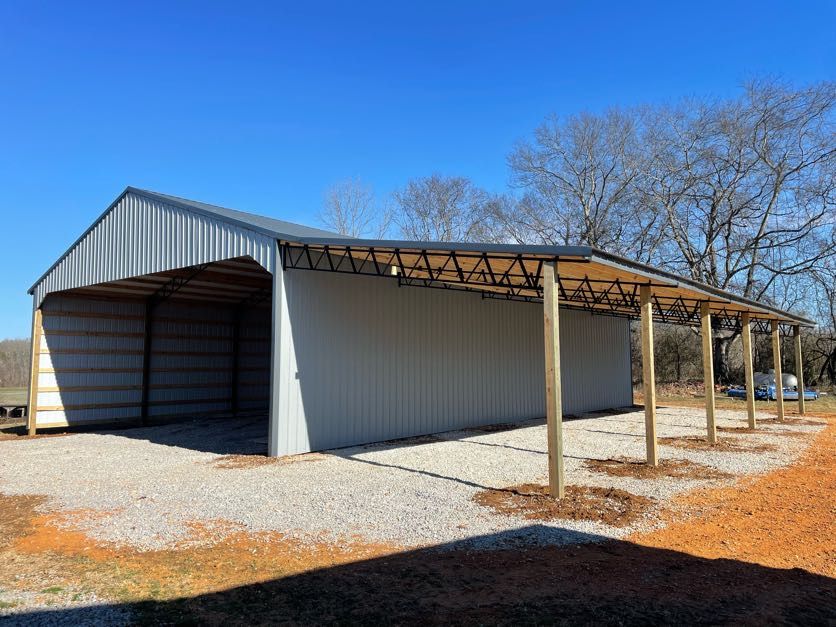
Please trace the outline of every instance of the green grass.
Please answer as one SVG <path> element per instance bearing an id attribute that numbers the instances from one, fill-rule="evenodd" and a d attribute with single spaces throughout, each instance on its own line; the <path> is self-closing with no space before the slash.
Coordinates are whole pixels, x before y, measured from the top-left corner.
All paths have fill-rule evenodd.
<path id="1" fill-rule="evenodd" d="M 52 594 L 56 594 L 63 591 L 63 588 L 59 586 L 50 586 L 40 591 L 43 593 Z"/>
<path id="2" fill-rule="evenodd" d="M 27 388 L 23 387 L 18 387 L 16 388 L 0 388 L 0 405 L 11 405 L 15 404 L 22 405 L 27 402 Z"/>
<path id="3" fill-rule="evenodd" d="M 832 392 L 825 396 L 821 396 L 818 400 L 812 401 L 808 400 L 805 404 L 806 412 L 811 414 L 836 412 L 836 395 Z M 660 394 L 657 398 L 657 404 L 671 403 L 669 404 L 702 405 L 704 400 L 701 396 L 697 397 L 682 395 L 666 395 Z M 722 409 L 738 409 L 745 412 L 745 399 L 730 398 L 724 393 L 717 392 L 715 396 L 715 406 Z M 777 403 L 774 401 L 756 401 L 756 410 L 777 412 Z M 785 410 L 794 411 L 798 406 L 798 400 L 784 400 Z"/>

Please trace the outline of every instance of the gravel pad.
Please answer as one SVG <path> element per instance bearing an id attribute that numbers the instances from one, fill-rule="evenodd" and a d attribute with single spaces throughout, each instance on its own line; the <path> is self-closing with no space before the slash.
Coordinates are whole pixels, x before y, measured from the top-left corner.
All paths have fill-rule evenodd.
<path id="1" fill-rule="evenodd" d="M 501 515 L 472 501 L 477 491 L 526 483 L 547 483 L 546 426 L 542 420 L 524 422 L 505 430 L 469 430 L 444 433 L 428 438 L 341 449 L 268 463 L 223 463 L 228 455 L 262 454 L 266 447 L 267 418 L 194 420 L 169 425 L 30 440 L 0 442 L 0 492 L 8 494 L 42 494 L 48 497 L 47 507 L 106 514 L 80 516 L 72 522 L 97 539 L 144 549 L 158 549 L 191 541 L 188 522 L 226 521 L 250 531 L 274 531 L 306 541 L 359 539 L 408 547 L 434 545 L 471 539 L 475 547 L 493 544 L 492 534 L 502 534 L 502 543 L 563 544 L 623 535 L 657 526 L 657 507 L 674 496 L 698 486 L 733 482 L 737 477 L 761 473 L 792 463 L 810 443 L 810 437 L 783 437 L 781 431 L 812 434 L 822 426 L 768 423 L 753 433 L 734 434 L 735 441 L 771 444 L 767 452 L 734 452 L 660 446 L 660 457 L 687 460 L 728 473 L 730 479 L 696 480 L 671 477 L 644 479 L 611 476 L 586 468 L 588 459 L 644 458 L 644 411 L 626 408 L 623 412 L 586 416 L 564 422 L 565 471 L 568 484 L 616 488 L 653 499 L 658 506 L 626 528 L 615 528 L 599 522 L 566 520 L 533 524 L 521 517 Z M 705 435 L 705 412 L 690 408 L 658 408 L 658 437 Z M 717 410 L 718 426 L 745 426 L 745 411 Z"/>

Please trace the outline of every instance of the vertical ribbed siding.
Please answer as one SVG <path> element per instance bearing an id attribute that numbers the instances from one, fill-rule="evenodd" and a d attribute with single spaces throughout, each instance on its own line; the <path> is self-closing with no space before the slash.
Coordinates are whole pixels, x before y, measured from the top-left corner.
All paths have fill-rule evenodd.
<path id="1" fill-rule="evenodd" d="M 244 310 L 240 322 L 239 351 L 239 363 L 240 367 L 238 389 L 239 409 L 243 412 L 266 410 L 269 396 L 270 368 L 271 307 L 267 306 L 251 307 Z"/>
<path id="2" fill-rule="evenodd" d="M 194 415 L 223 412 L 231 410 L 233 350 L 233 307 L 168 300 L 154 310 L 153 336 L 150 366 L 149 416 Z"/>
<path id="3" fill-rule="evenodd" d="M 141 396 L 144 308 L 140 303 L 97 300 L 52 294 L 43 304 L 43 334 L 40 348 L 43 352 L 39 363 L 37 404 L 39 408 L 84 406 L 86 409 L 40 410 L 36 413 L 37 427 L 117 420 L 136 417 Z M 90 387 L 119 389 L 84 390 Z"/>
<path id="4" fill-rule="evenodd" d="M 47 294 L 79 287 L 238 257 L 249 256 L 272 273 L 275 240 L 263 234 L 128 192 L 58 264 L 41 281 L 34 289 L 35 306 L 39 306 Z"/>
<path id="5" fill-rule="evenodd" d="M 43 327 L 37 402 L 39 408 L 63 408 L 37 411 L 37 427 L 42 427 L 135 419 L 139 417 L 141 404 L 142 364 L 145 307 L 142 302 L 106 300 L 68 294 L 52 294 L 43 302 Z M 159 305 L 154 314 L 149 403 L 149 415 L 153 417 L 179 415 L 189 416 L 230 412 L 232 398 L 233 332 L 234 308 L 213 303 L 199 303 L 171 300 Z M 243 411 L 266 411 L 269 386 L 269 308 L 257 307 L 243 312 L 240 351 L 239 407 Z"/>
<path id="6" fill-rule="evenodd" d="M 289 326 L 279 381 L 286 393 L 278 454 L 290 454 L 544 415 L 544 361 L 542 308 L 532 304 L 480 299 L 479 295 L 399 287 L 394 280 L 291 270 L 285 274 Z M 628 323 L 624 320 L 561 310 L 564 412 L 572 413 L 631 404 Z"/>

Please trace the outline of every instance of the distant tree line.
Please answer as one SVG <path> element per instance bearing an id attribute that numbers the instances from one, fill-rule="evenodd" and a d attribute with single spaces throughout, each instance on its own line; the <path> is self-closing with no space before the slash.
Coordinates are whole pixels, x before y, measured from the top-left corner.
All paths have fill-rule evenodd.
<path id="1" fill-rule="evenodd" d="M 519 142 L 508 155 L 510 187 L 502 193 L 489 193 L 464 177 L 435 174 L 411 180 L 385 200 L 378 199 L 371 188 L 356 180 L 340 183 L 328 191 L 321 215 L 322 223 L 349 236 L 399 236 L 407 239 L 589 245 L 623 255 L 708 284 L 815 318 L 821 326 L 805 340 L 805 362 L 809 361 L 808 377 L 836 384 L 836 198 L 836 83 L 824 82 L 800 87 L 773 80 L 754 80 L 745 84 L 737 97 L 725 99 L 691 98 L 676 103 L 547 118 L 528 139 Z M 699 363 L 699 341 L 693 331 L 662 326 L 657 334 L 657 364 L 664 376 L 685 377 L 687 364 Z M 719 383 L 737 379 L 733 355 L 740 334 L 718 330 L 715 334 L 715 373 Z"/>
<path id="2" fill-rule="evenodd" d="M 28 339 L 6 339 L 0 341 L 0 387 L 23 387 L 28 386 L 30 351 L 30 343 Z"/>

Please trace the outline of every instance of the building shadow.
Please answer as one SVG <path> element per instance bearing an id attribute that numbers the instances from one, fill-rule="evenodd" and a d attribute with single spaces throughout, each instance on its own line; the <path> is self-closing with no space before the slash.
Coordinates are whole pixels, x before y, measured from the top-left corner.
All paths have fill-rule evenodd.
<path id="1" fill-rule="evenodd" d="M 82 425 L 39 430 L 39 437 L 53 435 L 92 433 L 98 435 L 120 437 L 145 441 L 156 444 L 215 454 L 267 455 L 267 417 L 262 411 L 256 413 L 234 417 L 203 416 L 170 418 L 162 422 L 158 419 L 147 426 L 138 426 L 136 422 L 101 425 Z M 7 429 L 8 434 L 25 435 L 25 426 L 19 426 L 12 429 Z"/>
<path id="2" fill-rule="evenodd" d="M 282 578 L 176 600 L 106 605 L 75 609 L 33 611 L 13 617 L 12 624 L 85 624 L 120 615 L 138 624 L 399 624 L 407 625 L 550 624 L 640 625 L 655 624 L 833 624 L 836 619 L 836 580 L 799 569 L 778 569 L 731 559 L 712 559 L 534 524 L 518 530 L 311 571 Z M 520 543 L 523 538 L 540 540 L 541 546 Z M 584 542 L 566 547 L 566 541 Z"/>

